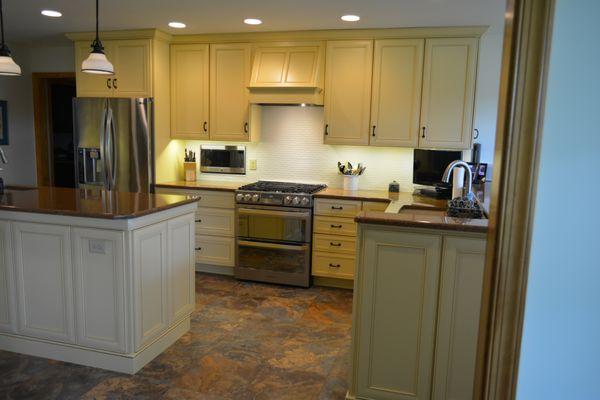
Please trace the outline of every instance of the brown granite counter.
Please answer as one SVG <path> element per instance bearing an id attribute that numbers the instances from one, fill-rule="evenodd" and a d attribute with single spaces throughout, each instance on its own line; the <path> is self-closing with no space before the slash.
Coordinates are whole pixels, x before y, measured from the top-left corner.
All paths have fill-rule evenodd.
<path id="1" fill-rule="evenodd" d="M 242 182 L 220 181 L 194 181 L 190 182 L 184 181 L 172 181 L 174 182 L 157 183 L 154 187 L 161 188 L 179 189 L 200 190 L 232 191 L 236 190 L 241 186 L 250 182 Z"/>
<path id="2" fill-rule="evenodd" d="M 51 187 L 39 187 L 32 190 L 6 190 L 4 194 L 0 196 L 0 211 L 12 211 L 107 219 L 127 219 L 136 218 L 179 206 L 195 202 L 194 198 L 181 195 L 117 192 L 96 189 L 78 189 Z"/>

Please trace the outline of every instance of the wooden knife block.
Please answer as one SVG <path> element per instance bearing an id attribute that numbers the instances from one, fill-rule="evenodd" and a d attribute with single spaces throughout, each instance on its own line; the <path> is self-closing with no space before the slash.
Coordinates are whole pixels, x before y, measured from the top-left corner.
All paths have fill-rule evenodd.
<path id="1" fill-rule="evenodd" d="M 192 182 L 197 180 L 196 170 L 196 166 L 197 166 L 196 162 L 184 162 L 184 180 L 187 182 Z"/>

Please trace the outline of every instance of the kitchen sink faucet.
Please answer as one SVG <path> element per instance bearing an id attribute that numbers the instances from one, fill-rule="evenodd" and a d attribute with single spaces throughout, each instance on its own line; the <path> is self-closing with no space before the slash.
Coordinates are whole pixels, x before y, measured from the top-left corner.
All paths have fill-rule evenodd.
<path id="1" fill-rule="evenodd" d="M 463 197 L 468 197 L 466 198 L 472 199 L 474 196 L 472 192 L 472 182 L 473 176 L 472 171 L 469 165 L 465 162 L 461 160 L 455 160 L 448 165 L 443 173 L 442 182 L 449 183 L 451 173 L 455 167 L 463 167 L 466 171 L 464 179 L 465 179 L 463 190 Z"/>

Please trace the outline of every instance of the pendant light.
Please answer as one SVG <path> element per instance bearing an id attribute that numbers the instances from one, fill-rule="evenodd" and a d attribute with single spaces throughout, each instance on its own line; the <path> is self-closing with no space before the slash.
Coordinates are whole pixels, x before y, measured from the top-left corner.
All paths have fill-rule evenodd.
<path id="1" fill-rule="evenodd" d="M 21 76 L 21 69 L 19 65 L 15 63 L 11 56 L 11 51 L 5 43 L 4 34 L 3 13 L 2 4 L 2 0 L 0 0 L 0 27 L 1 33 L 0 56 L 0 75 L 17 76 Z"/>
<path id="2" fill-rule="evenodd" d="M 99 22 L 99 11 L 98 0 L 96 0 L 96 36 L 91 46 L 92 50 L 87 59 L 82 62 L 82 72 L 94 74 L 114 75 L 114 67 L 108 60 L 104 52 L 104 48 L 99 38 Z"/>

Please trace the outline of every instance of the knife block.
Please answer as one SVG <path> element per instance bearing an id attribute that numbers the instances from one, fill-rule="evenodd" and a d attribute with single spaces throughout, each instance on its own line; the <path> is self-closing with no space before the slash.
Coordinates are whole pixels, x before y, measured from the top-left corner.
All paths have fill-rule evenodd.
<path id="1" fill-rule="evenodd" d="M 196 181 L 196 166 L 197 166 L 196 162 L 184 162 L 184 180 L 187 182 L 191 182 Z"/>

